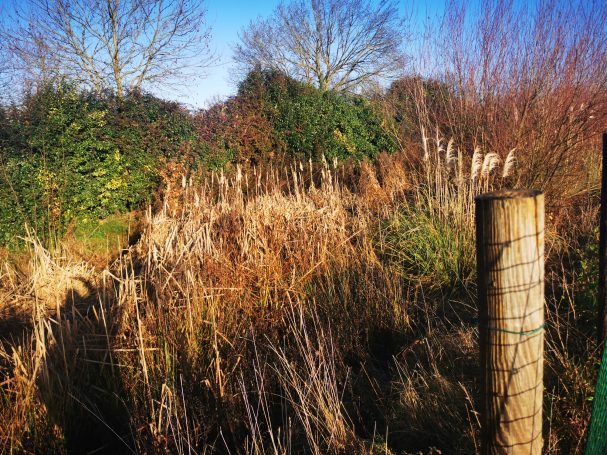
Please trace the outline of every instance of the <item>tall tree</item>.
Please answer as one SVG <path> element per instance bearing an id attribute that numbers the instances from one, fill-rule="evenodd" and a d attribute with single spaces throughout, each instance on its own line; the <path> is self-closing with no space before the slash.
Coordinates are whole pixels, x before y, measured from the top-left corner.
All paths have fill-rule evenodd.
<path id="1" fill-rule="evenodd" d="M 173 82 L 190 75 L 195 76 L 212 61 L 209 46 L 210 31 L 206 24 L 202 0 L 31 0 L 27 2 L 15 2 L 12 13 L 4 15 L 0 28 L 0 38 L 12 63 L 12 70 L 34 80 L 58 76 L 66 76 L 98 91 L 111 88 L 121 97 L 128 90 Z"/>
<path id="2" fill-rule="evenodd" d="M 316 85 L 322 90 L 353 90 L 374 79 L 396 75 L 403 63 L 404 20 L 399 17 L 396 3 L 391 0 L 372 2 L 368 0 L 295 0 L 287 4 L 281 3 L 269 18 L 252 21 L 239 35 L 240 41 L 235 48 L 235 61 L 246 71 L 254 67 L 277 69 L 291 76 Z"/>

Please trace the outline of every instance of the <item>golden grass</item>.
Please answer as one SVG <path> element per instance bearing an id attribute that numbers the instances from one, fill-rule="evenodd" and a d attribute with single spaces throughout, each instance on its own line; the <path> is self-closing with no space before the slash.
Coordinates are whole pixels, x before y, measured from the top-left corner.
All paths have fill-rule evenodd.
<path id="1" fill-rule="evenodd" d="M 470 276 L 451 281 L 439 279 L 470 266 L 469 254 L 440 268 L 445 256 L 441 237 L 418 236 L 414 246 L 408 241 L 414 225 L 423 233 L 447 224 L 460 230 L 446 253 L 471 246 L 473 194 L 504 182 L 495 165 L 474 179 L 474 160 L 467 162 L 451 141 L 437 141 L 436 158 L 417 170 L 405 166 L 405 155 L 381 156 L 376 162 L 335 166 L 298 163 L 289 168 L 238 169 L 231 175 L 213 174 L 204 179 L 186 178 L 165 189 L 163 201 L 143 215 L 140 241 L 125 250 L 103 271 L 58 251 L 50 253 L 32 237 L 29 264 L 18 269 L 5 260 L 0 269 L 0 420 L 0 446 L 14 452 L 243 453 L 260 454 L 388 453 L 431 452 L 433 446 L 447 453 L 472 453 L 477 447 L 478 420 L 475 404 L 478 394 L 474 283 Z M 566 336 L 574 330 L 586 348 L 593 345 L 580 335 L 571 311 L 577 304 L 571 274 L 552 277 L 554 300 L 565 293 L 571 305 L 551 309 L 555 324 L 550 337 L 550 368 L 580 373 L 556 378 L 548 388 L 555 411 L 548 425 L 553 435 L 566 425 L 583 428 L 586 422 L 583 392 L 570 396 L 558 390 L 582 390 L 581 382 L 591 383 L 592 369 L 578 358 Z M 411 250 L 424 241 L 432 255 L 423 275 L 403 257 L 386 254 L 398 248 Z M 560 436 L 548 437 L 554 453 L 566 453 L 573 441 Z M 405 216 L 409 227 L 386 234 L 386 226 Z"/>

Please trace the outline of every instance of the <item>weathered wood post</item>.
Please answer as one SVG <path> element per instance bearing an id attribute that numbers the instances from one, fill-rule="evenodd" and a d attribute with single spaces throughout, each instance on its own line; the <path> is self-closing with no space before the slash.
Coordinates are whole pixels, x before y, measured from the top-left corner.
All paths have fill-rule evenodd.
<path id="1" fill-rule="evenodd" d="M 597 332 L 598 342 L 602 344 L 607 333 L 607 238 L 607 131 L 603 135 L 602 158 L 601 206 L 600 208 L 599 247 L 599 275 L 598 302 L 599 306 L 598 310 Z"/>
<path id="2" fill-rule="evenodd" d="M 544 314 L 544 198 L 542 192 L 505 190 L 482 195 L 476 198 L 476 232 L 479 310 L 479 326 L 483 398 L 482 409 L 482 432 L 481 449 L 483 454 L 541 454 L 543 444 L 542 429 Z"/>

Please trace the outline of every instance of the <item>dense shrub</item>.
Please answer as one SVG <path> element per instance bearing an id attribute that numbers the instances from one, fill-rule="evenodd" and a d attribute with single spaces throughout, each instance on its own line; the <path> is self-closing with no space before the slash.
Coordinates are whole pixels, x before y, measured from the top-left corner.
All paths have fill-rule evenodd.
<path id="1" fill-rule="evenodd" d="M 178 104 L 161 100 L 148 94 L 134 92 L 121 99 L 112 94 L 83 93 L 70 84 L 50 84 L 25 97 L 22 105 L 0 111 L 0 190 L 6 195 L 0 202 L 0 244 L 13 243 L 27 224 L 45 239 L 62 234 L 73 220 L 88 221 L 131 210 L 149 199 L 161 180 L 176 181 L 200 167 L 217 171 L 234 162 L 243 164 L 282 163 L 292 160 L 333 160 L 374 158 L 382 151 L 393 152 L 397 143 L 382 125 L 383 119 L 368 100 L 356 96 L 320 91 L 277 72 L 256 70 L 250 73 L 240 85 L 237 95 L 193 116 Z"/>
<path id="2" fill-rule="evenodd" d="M 188 144 L 194 141 L 194 132 L 189 115 L 174 104 L 167 103 L 150 96 L 134 93 L 121 101 L 111 95 L 95 96 L 77 91 L 73 86 L 65 85 L 47 86 L 26 97 L 22 106 L 3 113 L 0 148 L 2 160 L 0 182 L 0 191 L 6 196 L 0 200 L 0 244 L 14 243 L 26 224 L 45 237 L 62 233 L 73 219 L 104 218 L 110 214 L 128 211 L 149 199 L 158 182 L 160 166 L 163 160 L 183 158 L 181 151 L 191 149 Z"/>
<path id="3" fill-rule="evenodd" d="M 275 151 L 281 148 L 274 133 L 271 123 L 261 110 L 262 105 L 261 101 L 238 96 L 216 104 L 204 111 L 199 112 L 195 120 L 201 142 L 207 146 L 206 161 L 207 166 L 212 169 L 219 169 L 234 160 L 244 163 L 257 163 L 272 160 Z"/>
<path id="4" fill-rule="evenodd" d="M 197 122 L 202 139 L 210 144 L 216 155 L 224 154 L 242 163 L 255 163 L 267 161 L 285 161 L 293 159 L 318 160 L 324 157 L 329 160 L 338 159 L 374 157 L 383 151 L 393 152 L 396 148 L 396 140 L 382 127 L 382 118 L 365 98 L 333 92 L 323 92 L 309 85 L 298 82 L 276 71 L 254 70 L 242 81 L 236 96 L 199 114 Z"/>

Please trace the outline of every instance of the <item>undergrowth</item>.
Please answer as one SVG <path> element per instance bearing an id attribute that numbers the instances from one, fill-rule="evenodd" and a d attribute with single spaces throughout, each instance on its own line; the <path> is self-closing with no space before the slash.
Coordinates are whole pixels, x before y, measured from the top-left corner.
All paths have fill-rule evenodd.
<path id="1" fill-rule="evenodd" d="M 46 251 L 34 235 L 29 235 L 29 263 L 19 266 L 5 259 L 0 270 L 0 445 L 9 452 L 215 453 L 338 454 L 473 453 L 478 450 L 479 379 L 474 270 L 473 198 L 477 192 L 508 185 L 507 174 L 490 160 L 468 160 L 449 143 L 437 140 L 433 151 L 425 142 L 428 159 L 416 169 L 406 166 L 405 155 L 381 155 L 375 163 L 333 166 L 298 162 L 287 168 L 255 168 L 232 175 L 212 174 L 194 186 L 186 175 L 174 183 L 159 206 L 142 214 L 139 240 L 121 251 L 107 267 L 97 267 L 69 253 L 69 248 Z M 574 264 L 589 260 L 589 253 L 576 240 L 592 233 L 594 200 L 587 198 L 587 208 L 565 220 L 558 211 L 551 212 L 547 250 L 546 450 L 550 453 L 582 453 L 580 438 L 587 426 L 598 353 L 590 328 L 577 311 L 589 285 Z"/>

